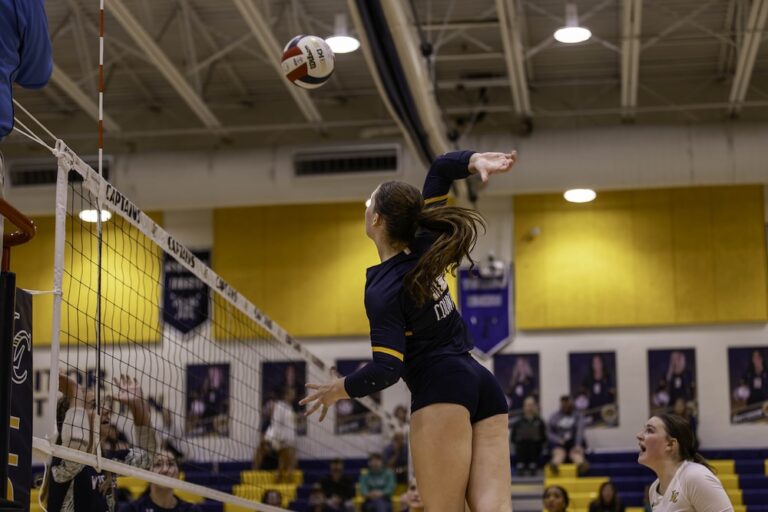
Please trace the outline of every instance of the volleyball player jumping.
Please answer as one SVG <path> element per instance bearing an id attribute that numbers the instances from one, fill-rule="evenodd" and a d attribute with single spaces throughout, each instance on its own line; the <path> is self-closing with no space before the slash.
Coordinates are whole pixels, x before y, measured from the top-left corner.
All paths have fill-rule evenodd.
<path id="1" fill-rule="evenodd" d="M 331 405 L 340 399 L 365 396 L 393 385 L 402 376 L 412 394 L 411 447 L 415 471 L 423 501 L 428 512 L 463 512 L 466 500 L 473 512 L 511 512 L 507 406 L 504 395 L 494 376 L 471 357 L 472 340 L 449 294 L 443 275 L 469 256 L 476 241 L 479 227 L 485 225 L 483 218 L 473 210 L 445 205 L 452 182 L 478 173 L 484 182 L 492 175 L 509 171 L 517 160 L 517 153 L 478 153 L 462 151 L 444 154 L 432 163 L 421 193 L 409 184 L 394 181 L 382 183 L 372 194 L 365 213 L 366 233 L 375 243 L 382 263 L 368 269 L 365 290 L 365 306 L 370 325 L 373 361 L 354 373 L 324 384 L 307 384 L 313 392 L 301 401 L 302 405 L 311 404 L 306 414 L 310 415 L 321 408 L 321 422 Z"/>

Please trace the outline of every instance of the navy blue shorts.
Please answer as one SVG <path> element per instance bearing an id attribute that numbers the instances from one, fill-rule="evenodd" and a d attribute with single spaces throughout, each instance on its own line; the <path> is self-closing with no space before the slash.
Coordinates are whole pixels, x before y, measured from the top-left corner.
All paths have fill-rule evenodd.
<path id="1" fill-rule="evenodd" d="M 464 406 L 469 412 L 472 425 L 491 416 L 508 413 L 507 401 L 501 388 L 493 374 L 467 354 L 446 356 L 431 363 L 424 364 L 418 374 L 409 378 L 408 384 L 412 394 L 411 412 L 435 403 L 451 403 Z"/>

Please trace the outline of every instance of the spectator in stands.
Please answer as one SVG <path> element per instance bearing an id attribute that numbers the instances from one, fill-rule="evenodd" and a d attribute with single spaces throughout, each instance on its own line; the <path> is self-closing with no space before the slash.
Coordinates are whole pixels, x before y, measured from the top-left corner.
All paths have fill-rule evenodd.
<path id="1" fill-rule="evenodd" d="M 699 444 L 697 434 L 697 419 L 691 408 L 688 405 L 683 398 L 677 398 L 674 403 L 672 413 L 677 415 L 686 420 L 694 436 L 694 449 L 698 451 Z"/>
<path id="2" fill-rule="evenodd" d="M 400 512 L 424 512 L 424 505 L 419 494 L 415 478 L 412 478 L 408 487 L 408 489 L 400 498 Z"/>
<path id="3" fill-rule="evenodd" d="M 614 484 L 608 481 L 603 483 L 600 488 L 597 498 L 590 503 L 589 508 L 589 512 L 624 512 L 625 508 L 618 495 Z"/>
<path id="4" fill-rule="evenodd" d="M 567 492 L 563 487 L 556 485 L 550 485 L 544 490 L 543 497 L 543 507 L 546 512 L 566 512 L 569 504 L 569 496 Z"/>
<path id="5" fill-rule="evenodd" d="M 311 487 L 308 497 L 308 504 L 305 512 L 340 512 L 341 508 L 334 507 L 327 503 L 321 484 L 317 483 Z"/>
<path id="6" fill-rule="evenodd" d="M 362 510 L 365 512 L 391 512 L 391 498 L 395 488 L 395 478 L 393 472 L 384 466 L 382 455 L 379 453 L 373 453 L 369 456 L 368 467 L 368 471 L 361 474 L 359 484 L 361 493 L 365 499 Z"/>
<path id="7" fill-rule="evenodd" d="M 344 464 L 342 460 L 337 458 L 331 461 L 329 474 L 321 480 L 320 484 L 326 498 L 332 506 L 348 511 L 354 511 L 354 505 L 353 501 L 356 493 L 354 482 L 344 474 Z"/>
<path id="8" fill-rule="evenodd" d="M 584 450 L 586 446 L 584 435 L 584 419 L 582 415 L 574 410 L 573 402 L 570 396 L 562 395 L 560 401 L 560 410 L 553 414 L 550 418 L 548 426 L 548 437 L 551 454 L 550 468 L 554 474 L 558 474 L 560 465 L 564 462 L 569 461 L 577 465 L 579 474 L 585 474 L 588 469 L 584 454 Z"/>
<path id="9" fill-rule="evenodd" d="M 266 439 L 262 433 L 259 445 L 255 452 L 253 462 L 253 470 L 270 471 L 277 470 L 278 466 L 278 457 L 277 453 Z"/>
<path id="10" fill-rule="evenodd" d="M 278 459 L 278 470 L 276 482 L 281 483 L 291 482 L 296 465 L 295 450 L 296 426 L 296 417 L 292 404 L 294 400 L 294 388 L 286 385 L 280 398 L 274 402 L 270 424 L 265 434 L 265 438 L 277 453 Z"/>
<path id="11" fill-rule="evenodd" d="M 383 455 L 385 460 L 385 466 L 394 472 L 397 484 L 408 484 L 408 445 L 405 433 L 401 431 L 396 431 L 393 436 L 392 440 L 384 449 Z"/>
<path id="12" fill-rule="evenodd" d="M 277 490 L 273 489 L 268 489 L 263 493 L 261 502 L 264 504 L 273 506 L 282 507 L 282 497 L 281 493 Z"/>
<path id="13" fill-rule="evenodd" d="M 673 414 L 660 414 L 649 419 L 643 428 L 636 436 L 640 449 L 638 462 L 655 472 L 658 478 L 653 482 L 649 491 L 649 499 L 654 510 L 699 512 L 714 511 L 734 511 L 733 507 L 725 490 L 707 462 L 694 448 L 694 436 L 687 422 L 682 418 Z"/>
<path id="14" fill-rule="evenodd" d="M 538 406 L 534 397 L 528 396 L 523 403 L 523 415 L 511 426 L 510 439 L 514 449 L 517 475 L 522 476 L 527 472 L 532 476 L 536 474 L 539 468 L 539 463 L 547 437 L 545 424 L 539 415 Z"/>
<path id="15" fill-rule="evenodd" d="M 200 508 L 175 496 L 172 488 L 164 487 L 151 482 L 148 489 L 143 496 L 129 504 L 122 506 L 119 512 L 200 512 Z M 155 456 L 152 471 L 161 475 L 173 478 L 179 478 L 179 469 L 175 457 L 170 451 L 160 450 Z"/>

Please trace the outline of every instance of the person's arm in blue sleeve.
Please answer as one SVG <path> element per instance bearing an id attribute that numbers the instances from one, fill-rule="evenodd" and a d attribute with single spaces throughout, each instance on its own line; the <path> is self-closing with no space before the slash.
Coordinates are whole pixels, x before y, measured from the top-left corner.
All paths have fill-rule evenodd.
<path id="1" fill-rule="evenodd" d="M 377 299 L 366 307 L 371 327 L 372 361 L 347 377 L 343 383 L 348 396 L 355 398 L 369 395 L 393 385 L 398 381 L 402 373 L 406 342 L 405 333 L 406 327 L 401 308 L 397 297 Z"/>
<path id="2" fill-rule="evenodd" d="M 17 2 L 20 33 L 20 64 L 14 81 L 23 87 L 33 89 L 45 86 L 50 78 L 53 69 L 52 50 L 48 29 L 48 23 L 43 0 L 23 0 Z"/>

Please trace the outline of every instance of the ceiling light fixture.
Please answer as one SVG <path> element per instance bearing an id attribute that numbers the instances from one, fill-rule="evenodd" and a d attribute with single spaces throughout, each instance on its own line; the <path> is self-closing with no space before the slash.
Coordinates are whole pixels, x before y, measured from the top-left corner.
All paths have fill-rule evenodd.
<path id="1" fill-rule="evenodd" d="M 596 197 L 596 192 L 591 189 L 570 189 L 564 193 L 564 197 L 567 201 L 575 203 L 584 203 L 593 201 Z"/>
<path id="2" fill-rule="evenodd" d="M 326 42 L 331 48 L 335 54 L 355 52 L 360 46 L 360 42 L 355 38 L 348 35 L 347 28 L 346 16 L 343 12 L 335 15 L 334 36 L 327 38 Z"/>
<path id="3" fill-rule="evenodd" d="M 554 34 L 554 38 L 561 43 L 569 44 L 580 43 L 588 40 L 591 36 L 591 31 L 584 27 L 579 26 L 577 8 L 574 2 L 570 0 L 566 2 L 565 11 L 565 19 L 566 23 L 564 27 L 559 28 Z"/>
<path id="4" fill-rule="evenodd" d="M 81 211 L 78 216 L 82 221 L 90 223 L 97 223 L 97 210 L 93 209 L 87 209 Z M 101 210 L 101 221 L 104 222 L 108 221 L 112 216 L 111 212 L 105 210 Z"/>

